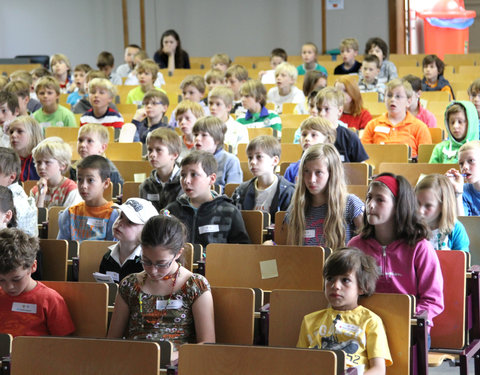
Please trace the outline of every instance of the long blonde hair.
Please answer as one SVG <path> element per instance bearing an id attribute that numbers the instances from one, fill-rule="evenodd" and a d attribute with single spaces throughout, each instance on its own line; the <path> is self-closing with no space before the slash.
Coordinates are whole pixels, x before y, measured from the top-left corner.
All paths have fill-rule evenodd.
<path id="1" fill-rule="evenodd" d="M 323 231 L 325 239 L 325 246 L 334 249 L 345 246 L 346 234 L 344 214 L 348 195 L 345 181 L 344 170 L 339 153 L 333 145 L 327 144 L 318 144 L 309 147 L 304 153 L 300 162 L 298 179 L 290 207 L 289 229 L 287 243 L 294 245 L 303 245 L 306 225 L 305 218 L 312 204 L 312 196 L 306 187 L 303 176 L 304 167 L 307 162 L 318 159 L 322 161 L 326 164 L 329 175 L 325 193 L 327 196 L 327 213 L 325 218 Z"/>

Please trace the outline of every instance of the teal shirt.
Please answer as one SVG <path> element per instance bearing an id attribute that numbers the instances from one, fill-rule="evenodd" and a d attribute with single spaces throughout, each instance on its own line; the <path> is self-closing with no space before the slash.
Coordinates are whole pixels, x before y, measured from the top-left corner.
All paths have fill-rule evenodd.
<path id="1" fill-rule="evenodd" d="M 328 76 L 328 74 L 326 68 L 317 63 L 314 69 L 323 73 L 327 76 Z M 304 64 L 300 64 L 302 65 L 297 66 L 297 69 L 298 75 L 304 75 L 306 74 L 306 70 L 305 69 Z"/>
<path id="2" fill-rule="evenodd" d="M 69 110 L 59 104 L 57 109 L 54 113 L 50 114 L 45 114 L 41 108 L 33 113 L 33 117 L 38 121 L 43 130 L 48 127 L 75 127 L 77 126 L 74 114 Z"/>

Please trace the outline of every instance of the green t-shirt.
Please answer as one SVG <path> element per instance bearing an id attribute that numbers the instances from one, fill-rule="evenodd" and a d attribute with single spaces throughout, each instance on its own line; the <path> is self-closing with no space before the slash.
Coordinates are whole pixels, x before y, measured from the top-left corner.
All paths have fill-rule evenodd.
<path id="1" fill-rule="evenodd" d="M 66 108 L 60 105 L 59 104 L 57 109 L 54 113 L 50 114 L 44 113 L 42 109 L 40 109 L 34 112 L 33 116 L 39 123 L 43 130 L 48 127 L 77 127 L 76 122 L 74 114 Z"/>

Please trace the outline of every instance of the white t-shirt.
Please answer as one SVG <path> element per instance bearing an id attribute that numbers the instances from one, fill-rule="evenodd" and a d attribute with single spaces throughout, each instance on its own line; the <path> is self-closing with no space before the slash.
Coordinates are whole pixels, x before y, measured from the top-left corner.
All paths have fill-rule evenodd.
<path id="1" fill-rule="evenodd" d="M 305 98 L 304 93 L 300 89 L 293 85 L 289 95 L 281 96 L 279 93 L 278 87 L 274 87 L 269 90 L 267 96 L 267 102 L 271 102 L 275 104 L 275 111 L 278 115 L 282 113 L 282 107 L 284 103 L 295 103 L 300 104 L 301 107 L 305 107 Z M 299 109 L 297 105 L 298 114 L 305 114 L 305 109 L 303 110 Z"/>
<path id="2" fill-rule="evenodd" d="M 278 178 L 279 177 L 275 176 L 275 180 L 267 189 L 263 190 L 259 190 L 257 185 L 258 179 L 256 180 L 254 185 L 255 187 L 255 210 L 258 210 L 269 213 L 272 202 L 277 189 L 278 183 Z"/>

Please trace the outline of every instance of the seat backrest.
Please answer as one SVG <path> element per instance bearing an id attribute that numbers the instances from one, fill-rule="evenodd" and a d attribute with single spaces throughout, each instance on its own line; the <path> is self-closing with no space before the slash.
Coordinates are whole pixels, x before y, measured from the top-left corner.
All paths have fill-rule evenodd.
<path id="1" fill-rule="evenodd" d="M 348 185 L 367 185 L 369 177 L 369 168 L 368 164 L 364 163 L 343 163 L 345 174 L 346 180 Z"/>
<path id="2" fill-rule="evenodd" d="M 114 143 L 110 142 L 106 150 L 106 157 L 113 161 L 122 160 L 127 161 L 131 160 L 142 161 L 142 142 L 122 143 Z"/>
<path id="3" fill-rule="evenodd" d="M 124 202 L 130 198 L 136 197 L 140 196 L 139 192 L 139 188 L 141 183 L 137 182 L 127 181 L 129 182 L 124 182 L 122 192 L 122 202 Z"/>
<path id="4" fill-rule="evenodd" d="M 79 281 L 92 282 L 96 281 L 92 275 L 94 272 L 98 272 L 101 261 L 104 255 L 108 251 L 108 247 L 116 243 L 115 241 L 91 241 L 87 240 L 80 243 L 79 252 Z"/>
<path id="5" fill-rule="evenodd" d="M 303 317 L 312 312 L 324 309 L 328 306 L 328 302 L 323 291 L 275 290 L 270 295 L 269 346 L 280 346 L 295 347 L 297 342 Z M 409 373 L 410 351 L 411 333 L 410 335 L 411 301 L 409 295 L 395 294 L 383 294 L 379 293 L 359 300 L 359 303 L 379 315 L 384 324 L 394 365 L 387 367 L 387 374 L 403 375 Z"/>
<path id="6" fill-rule="evenodd" d="M 443 164 L 415 163 L 381 163 L 378 173 L 390 172 L 391 173 L 401 175 L 407 179 L 410 184 L 414 187 L 418 182 L 420 176 L 422 175 L 435 174 L 433 173 L 443 174 L 451 168 L 455 168 L 459 169 L 458 164 Z"/>
<path id="7" fill-rule="evenodd" d="M 107 330 L 108 308 L 108 289 L 107 284 L 101 283 L 79 282 L 60 282 L 51 281 L 44 282 L 46 286 L 55 290 L 64 298 L 75 326 L 74 336 L 83 337 L 105 337 Z"/>
<path id="8" fill-rule="evenodd" d="M 310 115 L 290 114 L 281 114 L 280 116 L 282 124 L 282 129 L 287 128 L 295 128 L 295 129 L 299 128 L 302 122 L 309 117 L 310 117 Z"/>
<path id="9" fill-rule="evenodd" d="M 286 245 L 287 243 L 288 229 L 288 225 L 285 220 L 285 219 L 287 212 L 285 211 L 277 211 L 275 214 L 274 242 L 278 245 Z"/>
<path id="10" fill-rule="evenodd" d="M 418 158 L 417 156 L 418 163 L 428 163 L 431 157 L 434 147 L 435 149 L 436 144 L 420 144 L 418 148 Z"/>
<path id="11" fill-rule="evenodd" d="M 368 191 L 368 185 L 347 185 L 347 190 L 349 194 L 354 194 L 364 202 L 365 202 L 367 193 Z"/>
<path id="12" fill-rule="evenodd" d="M 5 333 L 0 333 L 0 357 L 5 357 L 9 356 L 11 352 L 12 342 L 13 338 L 12 335 Z"/>
<path id="13" fill-rule="evenodd" d="M 56 239 L 58 234 L 59 230 L 58 218 L 61 211 L 65 210 L 65 207 L 55 206 L 48 208 L 48 238 L 51 239 Z"/>
<path id="14" fill-rule="evenodd" d="M 256 210 L 241 210 L 242 217 L 245 224 L 246 229 L 252 244 L 263 244 L 264 215 L 262 211 Z"/>
<path id="15" fill-rule="evenodd" d="M 68 242 L 66 240 L 48 239 L 40 239 L 40 248 L 42 255 L 42 276 L 43 280 L 56 281 L 66 281 L 67 277 Z"/>
<path id="16" fill-rule="evenodd" d="M 120 161 L 115 161 L 115 165 L 119 171 L 125 182 L 126 181 L 135 181 L 135 174 L 139 174 L 144 173 L 145 175 L 145 179 L 149 177 L 152 170 L 153 169 L 148 161 L 118 160 Z"/>
<path id="17" fill-rule="evenodd" d="M 463 251 L 447 250 L 436 250 L 439 259 L 443 277 L 444 285 L 443 291 L 444 299 L 444 311 L 437 316 L 433 320 L 434 325 L 431 330 L 431 348 L 462 349 L 465 343 L 465 315 L 466 293 L 466 256 Z"/>
<path id="18" fill-rule="evenodd" d="M 206 375 L 227 373 L 256 375 L 271 374 L 300 375 L 312 373 L 312 369 L 321 369 L 320 374 L 325 375 L 334 375 L 343 371 L 344 355 L 340 352 L 317 350 L 282 348 L 275 348 L 260 346 L 212 345 L 203 345 L 185 344 L 180 347 L 179 358 L 188 358 L 188 360 L 179 360 L 179 374 L 186 375 Z"/>
<path id="19" fill-rule="evenodd" d="M 206 276 L 212 286 L 259 288 L 266 290 L 281 289 L 298 289 L 323 290 L 323 279 L 322 272 L 324 260 L 324 248 L 313 246 L 275 246 L 232 244 L 214 244 L 207 245 L 206 258 Z M 304 275 L 311 275 L 309 278 Z"/>
<path id="20" fill-rule="evenodd" d="M 232 197 L 232 195 L 235 190 L 240 184 L 236 183 L 229 183 L 225 185 L 224 194 L 228 196 L 228 197 Z"/>
<path id="21" fill-rule="evenodd" d="M 390 144 L 386 145 L 376 144 L 363 144 L 365 150 L 369 157 L 369 158 L 366 162 L 371 165 L 375 168 L 372 174 L 378 174 L 379 168 L 382 163 L 408 163 L 409 157 L 409 149 L 408 145 L 402 144 Z"/>
<path id="22" fill-rule="evenodd" d="M 215 329 L 216 343 L 225 344 L 252 345 L 254 337 L 254 290 L 250 288 L 218 287 L 211 287 L 214 304 Z"/>
<path id="23" fill-rule="evenodd" d="M 458 219 L 465 227 L 467 233 L 470 241 L 470 246 L 469 246 L 471 261 L 470 260 L 471 265 L 480 265 L 480 216 L 459 216 Z"/>
<path id="24" fill-rule="evenodd" d="M 13 340 L 11 368 L 12 374 L 47 374 L 51 375 L 70 374 L 100 374 L 105 375 L 128 374 L 138 374 L 140 368 L 143 375 L 158 375 L 160 367 L 160 347 L 157 343 L 150 341 L 141 341 L 56 337 L 18 337 Z"/>

